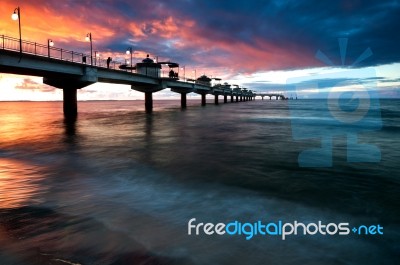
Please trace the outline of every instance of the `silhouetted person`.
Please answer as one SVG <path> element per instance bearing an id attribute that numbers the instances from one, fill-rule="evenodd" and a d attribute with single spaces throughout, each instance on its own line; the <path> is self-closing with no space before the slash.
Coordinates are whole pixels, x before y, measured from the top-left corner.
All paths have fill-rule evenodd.
<path id="1" fill-rule="evenodd" d="M 111 67 L 110 66 L 110 63 L 112 59 L 111 57 L 108 57 L 107 62 L 107 68 Z"/>
<path id="2" fill-rule="evenodd" d="M 174 78 L 175 76 L 175 74 L 173 70 L 171 69 L 169 72 L 169 76 L 170 78 Z"/>

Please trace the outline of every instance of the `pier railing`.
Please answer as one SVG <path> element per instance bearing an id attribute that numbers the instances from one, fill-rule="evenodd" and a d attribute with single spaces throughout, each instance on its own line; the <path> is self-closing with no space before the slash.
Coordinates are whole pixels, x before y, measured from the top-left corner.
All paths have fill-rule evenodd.
<path id="1" fill-rule="evenodd" d="M 34 42 L 23 40 L 3 35 L 0 35 L 0 45 L 3 50 L 18 51 L 22 51 L 22 53 L 51 58 L 54 59 L 76 63 L 91 65 L 99 67 L 107 68 L 107 60 L 93 56 L 88 55 L 83 53 L 71 51 L 66 49 L 59 48 Z M 117 70 L 126 71 L 119 68 L 122 63 L 116 61 L 112 61 L 109 68 Z"/>

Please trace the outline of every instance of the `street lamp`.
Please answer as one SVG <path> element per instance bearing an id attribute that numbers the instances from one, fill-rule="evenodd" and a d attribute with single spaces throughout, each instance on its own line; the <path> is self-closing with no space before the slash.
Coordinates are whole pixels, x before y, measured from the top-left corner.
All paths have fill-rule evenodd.
<path id="1" fill-rule="evenodd" d="M 100 53 L 97 51 L 95 51 L 95 60 L 94 58 L 95 62 L 96 67 L 97 65 L 97 58 L 100 58 Z"/>
<path id="2" fill-rule="evenodd" d="M 48 56 L 50 59 L 50 47 L 53 47 L 54 46 L 54 42 L 50 39 L 48 39 Z"/>
<path id="3" fill-rule="evenodd" d="M 132 62 L 133 64 L 132 60 L 133 56 L 133 51 L 132 47 L 129 47 L 126 52 L 126 54 L 127 54 L 129 55 L 130 53 L 130 59 L 131 73 L 133 69 L 133 67 Z"/>
<path id="4" fill-rule="evenodd" d="M 15 8 L 13 14 L 11 16 L 12 20 L 18 20 L 19 26 L 19 35 L 20 49 L 20 53 L 22 53 L 22 45 L 21 28 L 21 22 L 20 7 L 16 7 L 18 8 Z"/>
<path id="5" fill-rule="evenodd" d="M 91 33 L 87 33 L 85 40 L 89 42 L 90 42 L 90 47 L 91 51 L 90 56 L 91 54 L 91 65 L 93 65 L 93 56 L 92 41 L 92 35 Z"/>
<path id="6" fill-rule="evenodd" d="M 183 76 L 184 78 L 183 79 L 185 82 L 185 67 L 184 65 L 181 69 L 184 71 Z"/>
<path id="7" fill-rule="evenodd" d="M 191 72 L 194 72 L 194 78 L 196 81 L 196 69 Z"/>

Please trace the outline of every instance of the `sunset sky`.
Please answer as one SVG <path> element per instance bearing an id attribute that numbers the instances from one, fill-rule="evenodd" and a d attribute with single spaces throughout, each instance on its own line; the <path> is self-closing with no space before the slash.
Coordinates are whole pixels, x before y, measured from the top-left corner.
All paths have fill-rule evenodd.
<path id="1" fill-rule="evenodd" d="M 206 0 L 202 1 L 188 0 L 163 1 L 143 0 L 130 1 L 126 0 L 113 1 L 37 0 L 15 1 L 1 0 L 0 11 L 0 35 L 18 37 L 18 23 L 10 19 L 16 6 L 21 7 L 22 39 L 45 44 L 52 38 L 56 47 L 81 52 L 90 53 L 90 47 L 84 39 L 88 32 L 92 33 L 94 50 L 98 51 L 103 59 L 110 56 L 115 60 L 124 61 L 126 49 L 132 46 L 135 51 L 135 62 L 149 54 L 162 60 L 171 60 L 185 67 L 185 77 L 194 77 L 194 72 L 220 78 L 232 84 L 236 84 L 258 91 L 281 91 L 290 96 L 295 91 L 285 91 L 285 85 L 291 77 L 307 76 L 314 85 L 297 92 L 300 97 L 317 97 L 319 91 L 312 88 L 328 73 L 343 71 L 338 42 L 338 38 L 349 38 L 344 65 L 352 65 L 368 48 L 373 54 L 352 67 L 359 69 L 373 68 L 377 74 L 361 81 L 350 74 L 346 84 L 356 82 L 363 83 L 374 82 L 381 97 L 399 97 L 400 75 L 400 25 L 399 21 L 400 1 L 387 0 L 375 1 L 348 0 L 334 1 L 222 1 Z M 42 84 L 42 78 L 0 74 L 0 100 L 62 100 L 62 91 Z M 80 90 L 80 100 L 99 99 L 143 99 L 142 93 L 131 90 L 129 86 L 98 83 Z M 179 96 L 166 90 L 155 94 L 156 98 L 173 98 Z M 332 65 L 315 57 L 318 50 L 331 60 Z M 333 85 L 338 80 L 331 80 Z"/>

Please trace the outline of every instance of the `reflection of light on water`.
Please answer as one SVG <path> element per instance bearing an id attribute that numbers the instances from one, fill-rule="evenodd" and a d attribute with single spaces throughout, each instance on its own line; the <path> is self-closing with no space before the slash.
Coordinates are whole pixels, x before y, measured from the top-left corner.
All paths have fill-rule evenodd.
<path id="1" fill-rule="evenodd" d="M 40 191 L 40 188 L 38 182 L 43 179 L 43 176 L 38 173 L 34 166 L 16 160 L 0 158 L 0 208 L 11 208 L 20 207 L 26 205 L 33 200 Z"/>

